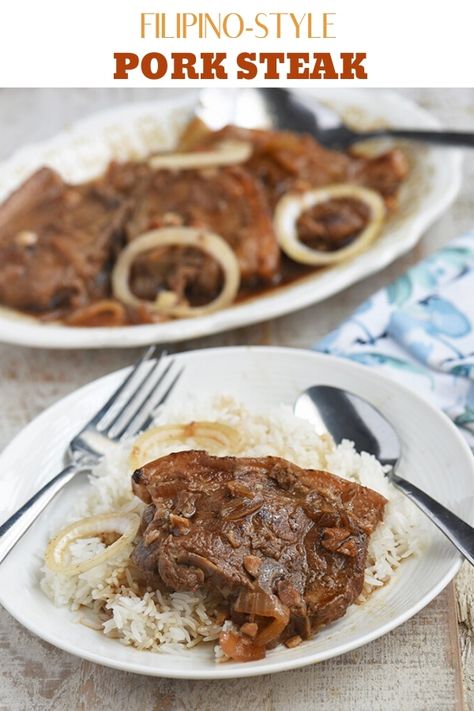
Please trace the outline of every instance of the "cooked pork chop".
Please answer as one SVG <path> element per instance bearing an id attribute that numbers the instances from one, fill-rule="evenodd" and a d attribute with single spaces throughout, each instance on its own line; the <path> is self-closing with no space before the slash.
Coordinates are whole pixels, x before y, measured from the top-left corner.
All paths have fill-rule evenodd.
<path id="1" fill-rule="evenodd" d="M 127 212 L 126 201 L 103 182 L 95 181 L 75 186 L 66 184 L 56 172 L 48 168 L 42 168 L 34 174 L 0 206 L 0 302 L 14 308 L 38 313 L 79 307 L 94 299 L 103 298 L 109 294 L 108 268 L 121 238 L 123 222 Z"/>
<path id="2" fill-rule="evenodd" d="M 180 225 L 207 228 L 221 236 L 229 243 L 238 258 L 243 278 L 267 280 L 271 278 L 278 266 L 279 252 L 271 221 L 271 216 L 261 188 L 247 171 L 234 166 L 229 167 L 176 171 L 163 170 L 153 171 L 141 194 L 137 195 L 136 206 L 127 228 L 130 239 L 150 229 L 170 225 Z"/>
<path id="3" fill-rule="evenodd" d="M 330 200 L 316 205 L 302 213 L 297 222 L 297 228 L 299 237 L 302 242 L 308 244 L 311 248 L 323 251 L 332 251 L 345 247 L 366 227 L 369 220 L 369 209 L 364 203 L 350 198 L 339 198 Z"/>
<path id="4" fill-rule="evenodd" d="M 330 150 L 316 142 L 311 136 L 282 131 L 252 130 L 229 126 L 220 131 L 209 134 L 198 147 L 207 147 L 228 139 L 238 139 L 251 142 L 253 146 L 252 157 L 244 164 L 250 173 L 261 182 L 272 210 L 285 193 L 303 191 L 338 183 L 354 183 L 370 188 L 380 193 L 389 209 L 396 207 L 399 189 L 409 170 L 408 160 L 400 149 L 394 149 L 374 157 L 362 157 Z M 368 217 L 362 204 L 354 200 L 332 200 L 318 206 L 300 218 L 298 225 L 302 241 L 321 251 L 332 251 L 348 245 L 366 226 Z"/>
<path id="5" fill-rule="evenodd" d="M 343 182 L 357 183 L 373 189 L 382 195 L 390 207 L 395 203 L 399 188 L 409 171 L 408 162 L 403 152 L 397 148 L 374 157 L 363 157 L 331 150 L 318 143 L 309 135 L 281 131 L 245 129 L 234 126 L 227 126 L 219 131 L 210 133 L 196 148 L 208 147 L 229 139 L 249 141 L 253 144 L 253 153 L 244 166 L 262 182 L 272 209 L 286 192 L 306 190 Z"/>
<path id="6" fill-rule="evenodd" d="M 389 209 L 396 205 L 398 190 L 409 169 L 405 157 L 398 149 L 374 158 L 363 158 L 328 150 L 308 136 L 284 132 L 249 130 L 231 126 L 208 134 L 193 150 L 206 149 L 228 138 L 250 141 L 254 150 L 249 160 L 241 165 L 189 170 L 152 170 L 146 160 L 126 163 L 111 163 L 103 178 L 78 185 L 67 185 L 56 172 L 46 167 L 38 171 L 0 206 L 0 303 L 45 318 L 58 318 L 75 325 L 119 325 L 126 322 L 150 322 L 159 317 L 146 306 L 138 309 L 112 304 L 110 277 L 119 250 L 127 242 L 156 227 L 190 226 L 214 231 L 230 245 L 239 263 L 243 295 L 257 293 L 308 272 L 306 268 L 292 263 L 281 254 L 271 219 L 276 204 L 283 194 L 346 181 L 364 185 L 381 193 Z M 179 302 L 201 307 L 214 299 L 222 289 L 223 272 L 215 259 L 194 246 L 174 246 L 154 249 L 137 257 L 130 271 L 130 289 L 145 301 L 153 302 L 161 291 L 176 293 Z M 297 221 L 301 240 L 318 250 L 333 251 L 347 245 L 364 229 L 370 217 L 365 207 L 354 199 L 333 199 L 304 212 Z"/>
<path id="7" fill-rule="evenodd" d="M 132 189 L 134 209 L 127 227 L 128 238 L 132 240 L 141 234 L 155 228 L 174 226 L 190 226 L 210 230 L 225 239 L 235 253 L 239 263 L 242 281 L 247 284 L 269 283 L 278 271 L 280 254 L 273 228 L 270 211 L 261 186 L 247 171 L 237 166 L 196 170 L 149 170 L 147 174 L 130 164 L 112 166 L 108 173 L 113 184 L 126 191 Z M 154 298 L 160 289 L 170 289 L 199 300 L 200 296 L 209 298 L 219 291 L 221 274 L 216 262 L 198 250 L 163 248 L 136 260 L 132 283 L 133 291 L 143 298 Z M 138 175 L 138 181 L 130 179 L 133 174 Z"/>
<path id="8" fill-rule="evenodd" d="M 386 500 L 376 492 L 323 471 L 306 470 L 278 457 L 247 458 L 215 457 L 201 451 L 189 451 L 167 455 L 135 471 L 132 478 L 133 491 L 148 505 L 142 520 L 142 537 L 134 551 L 132 560 L 141 571 L 158 576 L 172 591 L 210 590 L 220 595 L 247 643 L 246 631 L 252 632 L 254 650 L 296 636 L 307 638 L 321 626 L 341 617 L 360 594 L 363 584 L 369 536 L 382 518 Z"/>

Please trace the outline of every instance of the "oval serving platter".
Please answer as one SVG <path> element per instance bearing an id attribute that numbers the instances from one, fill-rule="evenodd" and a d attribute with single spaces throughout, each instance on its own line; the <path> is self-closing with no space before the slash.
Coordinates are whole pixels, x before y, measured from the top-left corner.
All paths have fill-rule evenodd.
<path id="1" fill-rule="evenodd" d="M 174 320 L 162 323 L 120 327 L 76 328 L 54 323 L 44 323 L 0 306 L 0 341 L 28 346 L 51 348 L 79 348 L 130 347 L 154 343 L 169 343 L 213 334 L 277 317 L 316 303 L 383 268 L 415 245 L 427 228 L 453 201 L 460 186 L 461 172 L 461 152 L 457 150 L 405 143 L 403 147 L 409 158 L 412 170 L 401 191 L 399 209 L 387 222 L 381 236 L 368 250 L 351 260 L 313 274 L 284 287 L 274 289 L 203 317 Z M 131 104 L 93 115 L 50 140 L 25 147 L 0 165 L 0 202 L 39 166 L 47 164 L 56 169 L 69 182 L 79 182 L 101 175 L 110 160 L 140 159 L 154 151 L 171 149 L 191 116 L 196 96 L 195 92 L 177 92 L 174 96 L 148 103 Z M 315 97 L 331 105 L 348 124 L 360 129 L 390 124 L 400 127 L 439 128 L 438 122 L 424 110 L 398 93 L 379 91 L 375 102 L 373 92 L 361 90 L 313 90 Z"/>

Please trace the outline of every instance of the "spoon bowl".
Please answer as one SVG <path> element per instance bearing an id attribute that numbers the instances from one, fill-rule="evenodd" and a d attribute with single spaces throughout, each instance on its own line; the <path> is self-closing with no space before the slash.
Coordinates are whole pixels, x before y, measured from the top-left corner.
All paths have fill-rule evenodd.
<path id="1" fill-rule="evenodd" d="M 344 439 L 353 440 L 358 451 L 365 451 L 372 454 L 384 465 L 389 465 L 395 469 L 401 456 L 401 445 L 399 437 L 392 426 L 380 412 L 366 400 L 354 394 L 339 388 L 323 385 L 317 385 L 309 388 L 298 397 L 294 407 L 294 411 L 296 415 L 311 422 L 319 435 L 329 431 L 337 444 Z"/>
<path id="2" fill-rule="evenodd" d="M 312 95 L 303 91 L 292 91 L 281 88 L 247 88 L 222 91 L 218 89 L 204 89 L 200 94 L 196 114 L 209 128 L 217 130 L 230 123 L 245 128 L 261 128 L 291 131 L 310 134 L 321 144 L 330 148 L 345 149 L 359 141 L 375 138 L 391 137 L 448 146 L 474 147 L 474 132 L 396 129 L 389 126 L 370 131 L 356 131 L 345 125 L 336 111 L 318 100 Z"/>

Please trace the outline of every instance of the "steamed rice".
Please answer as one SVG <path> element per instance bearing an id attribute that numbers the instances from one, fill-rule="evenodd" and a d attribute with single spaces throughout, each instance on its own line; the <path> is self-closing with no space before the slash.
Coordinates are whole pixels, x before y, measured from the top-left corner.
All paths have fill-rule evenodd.
<path id="1" fill-rule="evenodd" d="M 421 536 L 419 516 L 412 504 L 388 482 L 378 461 L 367 453 L 357 454 L 352 443 L 346 440 L 336 447 L 328 436 L 317 436 L 310 424 L 294 416 L 289 407 L 283 406 L 267 411 L 252 411 L 231 397 L 221 396 L 210 401 L 196 400 L 178 407 L 168 406 L 158 416 L 156 424 L 181 423 L 203 420 L 220 422 L 233 426 L 240 432 L 242 444 L 238 452 L 219 450 L 211 452 L 218 455 L 259 456 L 272 455 L 282 457 L 304 468 L 323 469 L 376 490 L 388 499 L 384 518 L 370 538 L 364 588 L 360 600 L 364 601 L 371 592 L 387 583 L 394 574 L 402 560 L 416 553 Z M 216 640 L 223 628 L 208 614 L 211 604 L 204 593 L 181 592 L 165 594 L 149 589 L 143 593 L 133 581 L 126 566 L 132 549 L 131 543 L 114 558 L 78 575 L 68 576 L 50 571 L 45 565 L 42 569 L 40 585 L 45 594 L 58 606 L 67 606 L 76 613 L 79 621 L 138 649 L 165 652 L 183 651 L 201 642 Z M 128 459 L 131 442 L 112 451 L 90 477 L 90 489 L 78 501 L 70 520 L 111 512 L 135 511 L 141 513 L 145 505 L 132 494 Z M 100 538 L 78 539 L 70 548 L 71 562 L 78 563 L 95 555 L 105 547 Z M 152 454 L 157 457 L 176 451 L 195 448 L 189 439 L 186 444 L 162 443 Z"/>

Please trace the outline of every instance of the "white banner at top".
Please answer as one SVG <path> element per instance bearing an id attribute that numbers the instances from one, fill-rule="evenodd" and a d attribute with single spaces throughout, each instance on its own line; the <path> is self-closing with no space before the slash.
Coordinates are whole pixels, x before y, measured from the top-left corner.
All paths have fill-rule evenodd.
<path id="1" fill-rule="evenodd" d="M 10 3 L 5 0 L 0 7 L 0 87 L 96 87 L 129 86 L 141 87 L 271 85 L 336 87 L 361 85 L 369 87 L 474 87 L 473 35 L 474 3 L 470 0 L 431 1 L 423 0 L 328 0 L 321 2 L 306 0 L 257 0 L 253 2 L 238 0 L 167 0 L 16 0 Z"/>

